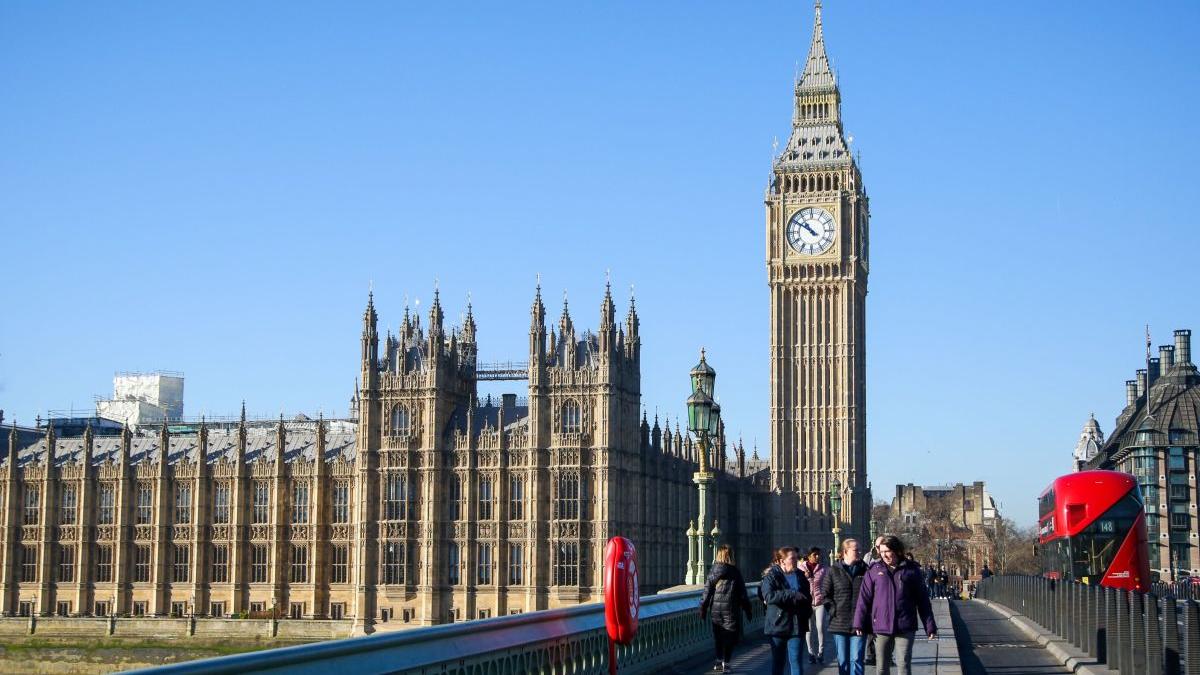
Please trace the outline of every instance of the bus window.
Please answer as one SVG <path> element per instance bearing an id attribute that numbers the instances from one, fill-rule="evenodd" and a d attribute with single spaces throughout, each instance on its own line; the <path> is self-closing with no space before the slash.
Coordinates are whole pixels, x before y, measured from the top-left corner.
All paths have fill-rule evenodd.
<path id="1" fill-rule="evenodd" d="M 1138 492 L 1132 491 L 1076 536 L 1072 537 L 1071 556 L 1073 576 L 1078 579 L 1089 577 L 1103 578 L 1111 565 L 1119 548 L 1133 527 L 1142 508 Z"/>

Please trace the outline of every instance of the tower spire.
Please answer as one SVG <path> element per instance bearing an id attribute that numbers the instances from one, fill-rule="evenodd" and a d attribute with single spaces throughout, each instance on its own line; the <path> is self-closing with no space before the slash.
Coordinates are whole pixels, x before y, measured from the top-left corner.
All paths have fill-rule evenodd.
<path id="1" fill-rule="evenodd" d="M 826 51 L 823 33 L 821 0 L 815 0 L 815 16 L 812 41 L 806 63 L 797 85 L 797 89 L 812 89 L 832 87 L 836 87 L 836 77 L 832 71 Z"/>

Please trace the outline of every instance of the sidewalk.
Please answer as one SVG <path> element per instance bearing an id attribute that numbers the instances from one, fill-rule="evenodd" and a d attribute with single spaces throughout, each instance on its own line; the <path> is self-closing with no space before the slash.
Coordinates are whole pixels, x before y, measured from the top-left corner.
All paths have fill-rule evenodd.
<path id="1" fill-rule="evenodd" d="M 939 638 L 936 642 L 925 639 L 919 634 L 914 644 L 912 667 L 912 675 L 961 675 L 962 671 L 948 601 L 944 599 L 932 600 Z M 771 662 L 769 645 L 761 635 L 747 637 L 735 653 L 728 672 L 740 675 L 769 674 Z M 804 664 L 804 675 L 837 675 L 836 655 L 831 641 L 827 641 L 824 666 Z M 694 659 L 673 669 L 677 673 L 713 673 L 714 660 L 709 653 L 702 658 Z M 868 666 L 867 673 L 873 672 L 875 668 Z"/>

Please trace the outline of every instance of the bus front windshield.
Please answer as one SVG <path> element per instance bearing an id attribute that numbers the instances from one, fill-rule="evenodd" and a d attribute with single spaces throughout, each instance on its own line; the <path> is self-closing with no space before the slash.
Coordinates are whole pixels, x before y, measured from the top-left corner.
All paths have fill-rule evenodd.
<path id="1" fill-rule="evenodd" d="M 1094 577 L 1101 578 L 1107 573 L 1121 545 L 1134 525 L 1143 508 L 1138 490 L 1135 488 L 1106 512 L 1077 535 L 1071 537 L 1072 563 L 1072 570 L 1074 578 Z"/>

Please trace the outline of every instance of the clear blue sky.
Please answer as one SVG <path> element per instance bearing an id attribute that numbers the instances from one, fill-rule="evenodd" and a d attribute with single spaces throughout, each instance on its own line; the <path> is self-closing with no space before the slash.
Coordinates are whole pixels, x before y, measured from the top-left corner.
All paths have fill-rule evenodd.
<path id="1" fill-rule="evenodd" d="M 789 133 L 793 71 L 811 40 L 812 5 L 799 1 L 746 3 L 69 3 L 0 3 L 0 280 L 5 296 L 0 329 L 0 406 L 26 423 L 46 408 L 89 407 L 92 395 L 109 393 L 113 371 L 165 368 L 187 373 L 187 413 L 233 414 L 244 397 L 251 413 L 345 412 L 356 374 L 361 311 L 372 279 L 383 323 L 397 325 L 406 295 L 426 306 L 437 277 L 448 318 L 457 319 L 472 292 L 484 359 L 524 358 L 535 274 L 540 271 L 552 318 L 565 287 L 577 326 L 595 327 L 607 268 L 624 314 L 628 284 L 636 284 L 644 336 L 643 403 L 676 417 L 688 392 L 686 373 L 702 344 L 709 349 L 730 430 L 767 451 L 768 316 L 762 199 L 773 137 Z M 1066 468 L 1082 424 L 1093 410 L 1107 433 L 1123 401 L 1123 383 L 1143 361 L 1143 324 L 1150 323 L 1157 345 L 1179 326 L 1200 330 L 1195 206 L 1200 6 L 1195 2 L 1007 3 L 828 2 L 825 9 L 826 40 L 841 77 L 847 131 L 854 135 L 872 201 L 872 264 L 868 310 L 869 470 L 877 498 L 890 498 L 897 482 L 987 481 L 1009 515 L 1031 523 L 1036 492 Z"/>

